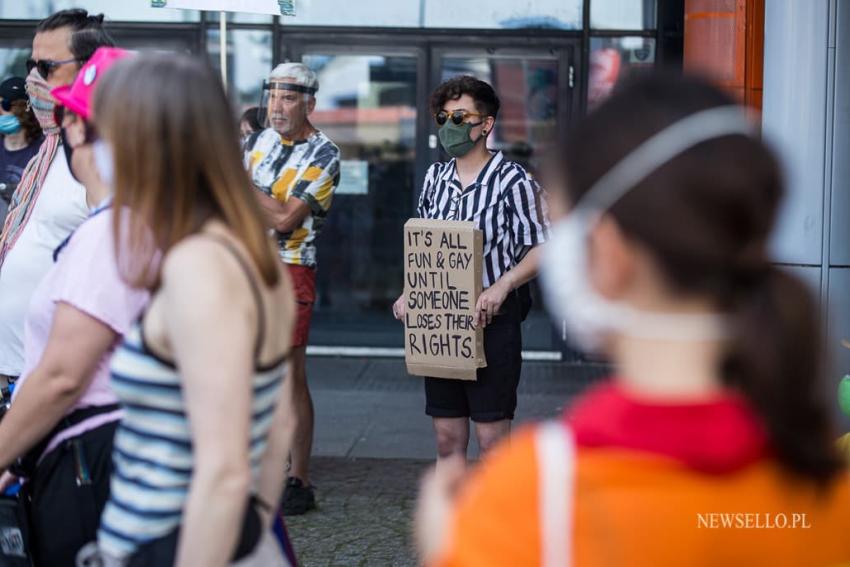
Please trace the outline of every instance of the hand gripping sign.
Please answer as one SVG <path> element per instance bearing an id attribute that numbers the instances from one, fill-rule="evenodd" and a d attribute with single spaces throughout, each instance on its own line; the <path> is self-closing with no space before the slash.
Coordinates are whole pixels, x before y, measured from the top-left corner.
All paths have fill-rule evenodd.
<path id="1" fill-rule="evenodd" d="M 468 380 L 476 380 L 477 368 L 486 367 L 481 326 L 473 327 L 476 303 L 482 290 L 483 248 L 483 234 L 470 222 L 412 219 L 405 224 L 404 237 L 405 287 L 404 296 L 406 307 L 405 326 L 405 358 L 408 372 L 413 375 Z"/>

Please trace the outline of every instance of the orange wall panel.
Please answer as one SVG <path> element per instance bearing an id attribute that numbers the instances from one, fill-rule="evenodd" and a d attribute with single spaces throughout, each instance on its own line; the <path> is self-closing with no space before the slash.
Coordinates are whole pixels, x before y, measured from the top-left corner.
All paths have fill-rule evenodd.
<path id="1" fill-rule="evenodd" d="M 760 107 L 761 97 L 754 94 L 762 89 L 764 0 L 685 0 L 684 62 L 686 71 L 707 75 L 742 101 Z"/>

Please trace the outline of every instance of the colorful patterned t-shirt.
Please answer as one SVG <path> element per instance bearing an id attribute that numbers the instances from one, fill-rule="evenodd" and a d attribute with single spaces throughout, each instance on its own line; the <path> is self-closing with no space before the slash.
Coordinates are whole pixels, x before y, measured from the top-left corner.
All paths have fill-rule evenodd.
<path id="1" fill-rule="evenodd" d="M 310 206 L 310 213 L 299 227 L 290 232 L 276 232 L 281 258 L 285 263 L 316 267 L 316 252 L 315 241 L 321 230 L 331 205 L 333 194 L 339 183 L 339 148 L 319 130 L 304 141 L 293 141 L 285 139 L 273 129 L 269 128 L 251 137 L 246 145 L 244 159 L 253 183 L 257 189 L 281 202 L 294 198 L 301 199 Z"/>

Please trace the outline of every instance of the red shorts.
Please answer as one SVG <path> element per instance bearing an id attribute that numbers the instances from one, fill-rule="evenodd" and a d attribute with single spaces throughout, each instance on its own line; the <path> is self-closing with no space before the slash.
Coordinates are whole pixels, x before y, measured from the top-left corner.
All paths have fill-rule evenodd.
<path id="1" fill-rule="evenodd" d="M 296 321 L 293 334 L 292 347 L 307 346 L 309 330 L 313 307 L 315 300 L 315 269 L 306 266 L 287 264 L 288 271 L 292 282 L 296 303 Z"/>

